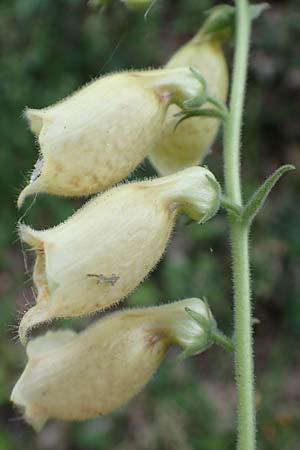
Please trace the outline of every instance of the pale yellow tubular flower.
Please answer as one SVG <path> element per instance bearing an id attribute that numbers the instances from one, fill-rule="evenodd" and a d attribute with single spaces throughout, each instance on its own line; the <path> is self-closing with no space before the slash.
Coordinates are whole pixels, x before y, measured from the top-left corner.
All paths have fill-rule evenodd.
<path id="1" fill-rule="evenodd" d="M 37 305 L 27 311 L 21 322 L 19 331 L 21 342 L 24 342 L 28 330 L 41 322 L 58 317 L 78 316 L 102 310 L 124 298 L 137 287 L 155 266 L 164 253 L 178 213 L 185 212 L 195 220 L 202 221 L 215 213 L 218 208 L 219 198 L 218 184 L 210 171 L 202 167 L 195 167 L 163 178 L 123 184 L 95 197 L 65 222 L 51 229 L 41 231 L 37 231 L 25 225 L 20 226 L 20 238 L 35 250 L 37 256 L 33 277 L 37 292 Z"/>
<path id="2" fill-rule="evenodd" d="M 165 175 L 201 163 L 205 157 L 209 152 L 217 133 L 220 124 L 219 120 L 215 118 L 199 117 L 190 118 L 182 123 L 175 129 L 177 123 L 180 118 L 173 116 L 180 111 L 176 105 L 172 105 L 168 110 L 159 141 L 155 147 L 150 151 L 149 159 L 160 175 Z M 165 67 L 169 69 L 184 66 L 191 66 L 197 69 L 203 76 L 206 80 L 208 88 L 208 92 L 222 101 L 226 101 L 228 86 L 228 70 L 226 60 L 222 49 L 221 42 L 217 39 L 211 38 L 209 39 L 201 35 L 201 31 L 189 42 L 177 51 L 171 58 Z M 208 107 L 207 103 L 204 107 Z"/>
<path id="3" fill-rule="evenodd" d="M 26 419 L 36 430 L 40 430 L 49 418 L 56 418 L 66 420 L 83 420 L 110 413 L 124 405 L 136 395 L 149 380 L 157 369 L 168 348 L 172 343 L 180 345 L 183 349 L 196 344 L 198 354 L 212 344 L 206 332 L 184 311 L 187 307 L 199 313 L 210 322 L 214 320 L 209 309 L 202 300 L 193 298 L 155 307 L 126 310 L 114 313 L 98 321 L 79 334 L 69 330 L 52 332 L 32 340 L 27 346 L 28 364 L 14 388 L 11 397 L 12 402 L 24 409 Z"/>
<path id="4" fill-rule="evenodd" d="M 198 94 L 202 89 L 199 83 L 190 72 L 189 68 L 177 68 L 112 74 L 96 80 L 69 97 L 54 105 L 41 110 L 27 109 L 24 114 L 28 120 L 32 132 L 36 134 L 40 148 L 40 158 L 36 164 L 29 183 L 20 194 L 18 201 L 19 208 L 27 196 L 42 192 L 65 196 L 82 196 L 102 191 L 129 175 L 140 163 L 157 142 L 168 107 L 173 103 L 180 104 Z"/>

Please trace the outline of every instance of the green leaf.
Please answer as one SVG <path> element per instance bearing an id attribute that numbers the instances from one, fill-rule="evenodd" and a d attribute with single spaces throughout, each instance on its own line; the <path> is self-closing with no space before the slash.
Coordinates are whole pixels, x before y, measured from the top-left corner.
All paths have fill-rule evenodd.
<path id="1" fill-rule="evenodd" d="M 260 3 L 256 4 L 252 4 L 249 6 L 250 16 L 250 17 L 252 21 L 260 17 L 261 14 L 266 10 L 270 8 L 270 7 L 269 3 Z"/>
<path id="2" fill-rule="evenodd" d="M 274 186 L 284 173 L 291 170 L 293 170 L 296 168 L 292 165 L 284 165 L 275 171 L 259 188 L 252 196 L 244 208 L 241 218 L 242 222 L 246 224 L 250 225 L 257 214 L 263 205 L 267 197 Z"/>

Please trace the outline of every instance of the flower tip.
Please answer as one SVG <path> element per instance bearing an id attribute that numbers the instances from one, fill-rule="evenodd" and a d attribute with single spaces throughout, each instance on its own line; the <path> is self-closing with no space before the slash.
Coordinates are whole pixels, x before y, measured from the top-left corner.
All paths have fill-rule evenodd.
<path id="1" fill-rule="evenodd" d="M 35 416 L 28 413 L 28 409 L 26 406 L 26 402 L 22 394 L 22 389 L 21 385 L 20 380 L 19 380 L 16 385 L 15 385 L 11 394 L 10 401 L 23 412 L 26 422 L 32 426 L 36 432 L 37 432 L 41 431 L 47 420 L 47 418 Z"/>
<path id="2" fill-rule="evenodd" d="M 24 202 L 28 195 L 30 195 L 28 191 L 30 191 L 30 185 L 29 185 L 25 187 L 20 193 L 17 200 L 17 205 L 18 209 L 21 209 L 22 205 L 23 207 Z"/>
<path id="3" fill-rule="evenodd" d="M 34 181 L 32 182 L 31 182 L 21 191 L 17 200 L 17 205 L 18 209 L 21 209 L 22 205 L 23 207 L 24 202 L 28 196 L 35 194 L 38 192 L 38 188 L 35 181 Z"/>
<path id="4" fill-rule="evenodd" d="M 42 241 L 36 236 L 36 232 L 30 226 L 20 223 L 19 222 L 18 229 L 18 233 L 21 240 L 23 242 L 27 244 L 35 249 L 42 249 L 43 245 Z"/>
<path id="5" fill-rule="evenodd" d="M 13 389 L 10 399 L 11 402 L 19 408 L 24 411 L 24 417 L 27 423 L 31 425 L 36 432 L 40 432 L 48 420 L 48 417 L 36 415 L 30 409 L 26 407 L 26 402 L 22 395 L 22 390 L 20 384 L 20 379 Z"/>
<path id="6" fill-rule="evenodd" d="M 45 425 L 48 420 L 48 417 L 38 416 L 30 416 L 32 417 L 26 416 L 26 419 L 27 421 L 33 428 L 37 433 L 40 432 Z"/>
<path id="7" fill-rule="evenodd" d="M 52 318 L 47 308 L 43 308 L 38 304 L 31 308 L 25 313 L 20 322 L 18 331 L 20 343 L 25 347 L 28 341 L 28 336 L 31 330 L 44 322 L 49 322 Z"/>
<path id="8" fill-rule="evenodd" d="M 23 394 L 22 385 L 22 376 L 16 384 L 13 389 L 10 397 L 10 401 L 16 406 L 22 410 L 24 414 L 26 422 L 30 424 L 34 429 L 37 432 L 41 431 L 48 419 L 48 417 L 34 415 L 33 411 L 30 411 L 30 406 L 28 407 L 26 400 Z"/>
<path id="9" fill-rule="evenodd" d="M 43 124 L 43 118 L 41 113 L 39 110 L 35 109 L 26 108 L 23 113 L 23 115 L 28 124 L 30 129 L 34 134 L 38 135 L 40 132 L 42 128 Z"/>

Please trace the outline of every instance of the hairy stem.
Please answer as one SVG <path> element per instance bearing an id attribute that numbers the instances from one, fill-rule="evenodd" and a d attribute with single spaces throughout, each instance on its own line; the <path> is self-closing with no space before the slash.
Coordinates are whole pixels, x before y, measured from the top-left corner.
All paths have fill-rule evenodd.
<path id="1" fill-rule="evenodd" d="M 235 315 L 235 363 L 237 390 L 238 424 L 238 450 L 255 450 L 255 413 L 254 390 L 254 379 L 252 337 L 251 296 L 250 281 L 249 244 L 248 238 L 249 232 L 248 225 L 243 224 L 235 214 L 229 212 L 229 218 L 232 254 Z M 231 93 L 229 113 L 224 128 L 224 171 L 226 192 L 228 199 L 238 206 L 242 206 L 242 196 L 240 170 L 241 133 L 247 72 L 250 30 L 250 20 L 248 0 L 236 0 L 236 40 L 232 89 Z"/>
<path id="2" fill-rule="evenodd" d="M 255 450 L 255 412 L 254 389 L 254 371 L 253 364 L 252 331 L 251 296 L 250 285 L 250 275 L 248 229 L 234 221 L 230 221 L 232 246 L 234 293 L 235 315 L 235 363 L 237 390 L 238 422 L 238 450 Z"/>

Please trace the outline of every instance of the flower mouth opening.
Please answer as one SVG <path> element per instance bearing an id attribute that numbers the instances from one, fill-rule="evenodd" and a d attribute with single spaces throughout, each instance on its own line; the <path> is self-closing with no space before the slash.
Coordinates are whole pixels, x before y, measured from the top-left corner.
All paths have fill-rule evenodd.
<path id="1" fill-rule="evenodd" d="M 42 172 L 45 165 L 45 159 L 42 153 L 41 147 L 39 139 L 44 126 L 46 124 L 45 119 L 43 112 L 34 109 L 26 108 L 23 114 L 28 124 L 30 129 L 35 136 L 40 150 L 39 149 L 40 154 L 35 164 L 30 176 L 28 184 L 25 187 L 20 193 L 17 201 L 17 205 L 20 210 L 26 198 L 31 195 L 36 194 L 42 191 L 43 186 L 44 182 Z"/>
<path id="2" fill-rule="evenodd" d="M 48 306 L 50 294 L 50 289 L 46 272 L 46 260 L 43 241 L 36 236 L 31 228 L 28 226 L 21 224 L 19 227 L 19 233 L 21 240 L 30 246 L 36 253 L 36 259 L 34 264 L 33 277 L 34 284 L 37 291 L 36 304 L 25 313 L 21 320 L 19 327 L 19 337 L 22 344 L 26 344 L 30 331 L 34 328 L 45 322 L 47 322 L 52 319 Z"/>
<path id="3" fill-rule="evenodd" d="M 27 399 L 26 390 L 24 386 L 24 380 L 29 371 L 29 367 L 27 367 L 18 381 L 14 387 L 10 398 L 11 402 L 17 407 L 21 414 L 24 419 L 34 428 L 36 432 L 39 432 L 44 426 L 48 419 L 48 417 L 40 415 L 36 412 L 33 404 Z"/>

